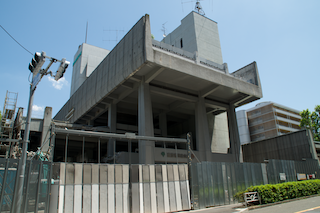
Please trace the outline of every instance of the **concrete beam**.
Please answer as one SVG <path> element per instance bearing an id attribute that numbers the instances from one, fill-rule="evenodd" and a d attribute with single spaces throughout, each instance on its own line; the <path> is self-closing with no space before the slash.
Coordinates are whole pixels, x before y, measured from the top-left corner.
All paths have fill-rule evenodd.
<path id="1" fill-rule="evenodd" d="M 161 88 L 153 86 L 150 86 L 150 91 L 153 93 L 169 97 L 175 98 L 181 100 L 183 100 L 191 102 L 196 102 L 198 101 L 198 97 L 193 96 L 186 94 L 174 91 L 172 91 L 168 89 Z"/>
<path id="2" fill-rule="evenodd" d="M 119 96 L 115 94 L 110 94 L 109 93 L 108 98 L 115 100 L 119 99 Z"/>
<path id="3" fill-rule="evenodd" d="M 127 82 L 123 82 L 125 83 L 121 84 L 121 86 L 126 88 L 129 89 L 133 89 L 134 85 L 133 83 Z"/>
<path id="4" fill-rule="evenodd" d="M 229 105 L 224 103 L 212 100 L 205 99 L 205 102 L 206 106 L 213 108 L 216 108 L 225 110 L 229 108 Z"/>
<path id="5" fill-rule="evenodd" d="M 252 95 L 243 95 L 242 97 L 237 100 L 236 100 L 231 104 L 235 104 L 233 105 L 238 106 L 239 103 L 240 105 L 240 103 L 245 101 L 253 97 Z"/>
<path id="6" fill-rule="evenodd" d="M 119 97 L 117 99 L 113 101 L 113 104 L 117 104 L 118 103 L 129 95 L 133 92 L 138 89 L 139 85 L 139 83 L 135 83 L 132 88 L 124 91 L 124 92 L 117 96 Z"/>
<path id="7" fill-rule="evenodd" d="M 136 82 L 140 82 L 142 78 L 139 76 L 131 76 L 130 79 Z"/>
<path id="8" fill-rule="evenodd" d="M 150 82 L 162 72 L 165 68 L 162 67 L 162 68 L 155 70 L 151 71 L 146 75 L 145 76 L 145 82 L 148 83 Z"/>
<path id="9" fill-rule="evenodd" d="M 205 97 L 209 95 L 214 92 L 222 86 L 220 85 L 210 85 L 210 86 L 204 89 L 199 92 L 199 96 L 204 98 Z"/>

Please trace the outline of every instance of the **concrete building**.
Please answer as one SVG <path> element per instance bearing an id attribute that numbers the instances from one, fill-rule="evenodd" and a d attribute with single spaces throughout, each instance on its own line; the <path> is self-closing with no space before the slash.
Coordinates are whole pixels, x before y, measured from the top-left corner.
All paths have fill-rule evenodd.
<path id="1" fill-rule="evenodd" d="M 107 55 L 110 51 L 102 48 L 97 47 L 84 43 L 80 45 L 74 57 L 73 68 L 71 86 L 70 95 L 71 97 L 74 93 L 91 74 L 94 70 L 101 62 Z"/>
<path id="2" fill-rule="evenodd" d="M 279 104 L 272 102 L 263 102 L 258 104 L 254 107 L 250 109 L 246 110 L 242 110 L 237 112 L 237 119 L 241 144 L 245 144 L 274 137 L 293 132 L 300 130 L 299 123 L 300 125 L 301 116 L 299 115 L 299 111 Z"/>
<path id="3" fill-rule="evenodd" d="M 77 81 L 79 73 L 83 74 L 83 66 L 77 68 L 79 49 L 75 56 L 71 96 L 53 119 L 76 125 L 90 126 L 104 132 L 119 133 L 131 132 L 141 136 L 155 136 L 180 138 L 185 136 L 187 132 L 192 132 L 192 149 L 200 161 L 220 161 L 224 162 L 241 161 L 240 143 L 236 119 L 235 108 L 261 98 L 262 92 L 256 61 L 230 74 L 227 64 L 223 63 L 218 32 L 217 23 L 195 12 L 191 12 L 182 21 L 180 26 L 170 34 L 161 42 L 151 39 L 151 32 L 149 15 L 143 16 L 116 46 L 110 53 L 105 52 L 106 56 L 102 61 L 84 81 Z M 126 144 L 119 141 L 115 142 L 111 139 L 101 145 L 105 152 L 112 154 L 111 150 L 116 148 L 116 152 L 125 152 L 134 158 L 138 158 L 141 164 L 163 163 L 159 157 L 164 148 L 171 149 L 170 144 L 166 148 L 152 141 L 140 141 L 129 150 Z M 64 157 L 63 150 L 66 145 L 65 136 L 57 134 L 55 142 L 55 159 Z M 69 150 L 75 150 L 80 146 L 82 139 L 78 137 L 74 137 Z M 81 56 L 87 54 L 83 43 Z M 70 159 L 76 161 L 76 155 L 69 154 Z M 91 150 L 97 150 L 96 145 L 91 145 Z M 130 155 L 133 150 L 138 153 Z M 176 147 L 185 150 L 183 146 Z M 89 154 L 94 158 L 94 154 Z"/>

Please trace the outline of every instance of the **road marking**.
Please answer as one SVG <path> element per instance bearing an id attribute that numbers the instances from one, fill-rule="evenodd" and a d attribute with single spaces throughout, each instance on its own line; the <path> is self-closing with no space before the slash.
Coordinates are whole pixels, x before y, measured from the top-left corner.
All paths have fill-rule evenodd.
<path id="1" fill-rule="evenodd" d="M 247 210 L 247 208 L 242 208 L 238 209 L 234 209 L 238 212 L 233 212 L 236 213 L 243 212 Z"/>
<path id="2" fill-rule="evenodd" d="M 294 213 L 301 213 L 311 211 L 317 209 L 319 209 L 320 207 L 319 205 L 318 207 L 314 207 L 309 209 L 296 212 Z"/>

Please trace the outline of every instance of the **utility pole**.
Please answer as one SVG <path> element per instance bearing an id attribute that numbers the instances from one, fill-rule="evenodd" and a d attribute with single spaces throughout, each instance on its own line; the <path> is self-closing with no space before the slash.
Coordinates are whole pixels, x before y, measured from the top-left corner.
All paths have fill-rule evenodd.
<path id="1" fill-rule="evenodd" d="M 63 75 L 67 68 L 70 63 L 64 57 L 61 61 L 51 57 L 46 56 L 45 52 L 40 53 L 36 52 L 34 57 L 29 65 L 29 69 L 33 74 L 32 82 L 30 86 L 30 91 L 28 107 L 26 122 L 26 126 L 24 136 L 22 143 L 23 143 L 22 152 L 19 162 L 18 172 L 19 174 L 18 179 L 17 192 L 15 198 L 15 208 L 14 212 L 21 213 L 21 207 L 23 199 L 23 192 L 25 175 L 25 171 L 27 155 L 27 149 L 29 141 L 30 129 L 31 118 L 34 93 L 37 85 L 41 80 L 43 76 L 49 74 L 53 76 L 51 71 L 48 71 L 51 65 L 56 62 L 61 62 L 61 63 L 57 71 L 55 77 L 54 75 L 56 81 L 63 77 Z M 46 58 L 50 59 L 50 62 L 46 69 L 41 69 L 44 63 Z"/>

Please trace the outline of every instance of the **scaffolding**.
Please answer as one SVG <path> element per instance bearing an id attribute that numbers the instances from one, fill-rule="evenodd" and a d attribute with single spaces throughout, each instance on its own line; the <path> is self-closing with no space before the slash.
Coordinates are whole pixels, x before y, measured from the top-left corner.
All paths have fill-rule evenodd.
<path id="1" fill-rule="evenodd" d="M 7 91 L 3 109 L 2 114 L 1 122 L 0 127 L 0 137 L 3 138 L 7 138 L 12 139 L 13 130 L 15 117 L 15 111 L 17 102 L 18 94 L 18 93 L 11 92 Z"/>

